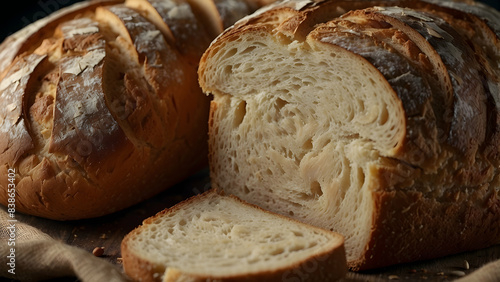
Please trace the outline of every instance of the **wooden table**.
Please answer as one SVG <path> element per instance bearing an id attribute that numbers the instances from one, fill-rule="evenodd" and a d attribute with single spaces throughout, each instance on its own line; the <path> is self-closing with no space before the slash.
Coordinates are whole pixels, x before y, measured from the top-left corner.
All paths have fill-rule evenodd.
<path id="1" fill-rule="evenodd" d="M 57 239 L 71 245 L 77 246 L 91 252 L 96 247 L 104 247 L 105 252 L 103 258 L 121 267 L 120 243 L 125 235 L 139 225 L 144 219 L 193 195 L 210 189 L 208 170 L 203 170 L 181 183 L 150 200 L 114 214 L 95 219 L 65 222 L 54 221 L 20 214 L 15 215 L 17 219 L 39 229 Z M 440 259 L 396 266 L 362 273 L 356 273 L 350 272 L 343 281 L 387 281 L 395 279 L 413 281 L 450 281 L 458 278 L 459 272 L 469 273 L 490 261 L 500 259 L 500 245 L 475 252 L 464 253 Z M 77 281 L 76 278 L 69 277 L 56 281 Z M 469 263 L 470 269 L 464 269 L 464 260 Z"/>

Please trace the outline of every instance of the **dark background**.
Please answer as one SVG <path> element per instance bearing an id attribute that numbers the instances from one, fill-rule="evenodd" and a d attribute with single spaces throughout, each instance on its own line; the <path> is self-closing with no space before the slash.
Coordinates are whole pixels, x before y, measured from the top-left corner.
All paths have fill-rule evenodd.
<path id="1" fill-rule="evenodd" d="M 0 42 L 4 40 L 4 38 L 25 26 L 63 7 L 82 1 L 83 0 L 10 0 L 6 1 L 3 1 L 0 10 Z M 500 10 L 500 0 L 482 0 L 478 2 L 483 2 L 495 8 Z"/>
<path id="2" fill-rule="evenodd" d="M 5 37 L 17 31 L 25 26 L 54 12 L 62 8 L 81 1 L 83 0 L 8 0 L 6 1 L 2 1 L 2 5 L 0 5 L 0 42 L 4 40 Z"/>

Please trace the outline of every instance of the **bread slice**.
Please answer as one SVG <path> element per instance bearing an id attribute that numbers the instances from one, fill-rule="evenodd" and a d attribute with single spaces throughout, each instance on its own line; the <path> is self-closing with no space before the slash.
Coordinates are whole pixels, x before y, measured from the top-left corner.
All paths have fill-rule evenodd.
<path id="1" fill-rule="evenodd" d="M 310 226 L 264 210 L 246 203 L 233 196 L 222 195 L 213 189 L 200 195 L 191 198 L 144 221 L 142 225 L 131 232 L 123 239 L 121 246 L 124 270 L 132 279 L 140 281 L 205 281 L 294 281 L 331 281 L 341 278 L 346 272 L 347 268 L 342 236 L 336 233 Z"/>
<path id="2" fill-rule="evenodd" d="M 203 56 L 199 68 L 200 83 L 204 91 L 213 95 L 209 126 L 209 154 L 212 185 L 251 203 L 298 220 L 338 232 L 345 236 L 348 263 L 353 270 L 360 270 L 431 258 L 484 247 L 500 242 L 500 173 L 498 169 L 499 147 L 490 145 L 498 136 L 500 94 L 498 90 L 495 59 L 498 49 L 493 16 L 485 20 L 480 13 L 467 13 L 462 4 L 456 7 L 448 1 L 445 8 L 423 1 L 327 1 L 286 1 L 246 18 L 218 37 Z M 472 38 L 480 38 L 485 47 L 479 48 Z"/>

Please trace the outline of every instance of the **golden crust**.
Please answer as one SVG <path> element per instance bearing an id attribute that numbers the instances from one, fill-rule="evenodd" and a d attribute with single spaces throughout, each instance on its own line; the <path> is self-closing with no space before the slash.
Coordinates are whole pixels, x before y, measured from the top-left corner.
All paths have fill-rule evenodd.
<path id="1" fill-rule="evenodd" d="M 34 23 L 11 35 L 4 40 L 0 46 L 0 78 L 3 78 L 2 74 L 4 71 L 17 56 L 25 52 L 31 52 L 36 47 L 36 43 L 41 41 L 41 39 L 52 33 L 59 24 L 80 14 L 93 10 L 97 7 L 105 5 L 110 5 L 122 2 L 125 0 L 95 0 L 93 1 L 85 1 L 62 9 Z"/>

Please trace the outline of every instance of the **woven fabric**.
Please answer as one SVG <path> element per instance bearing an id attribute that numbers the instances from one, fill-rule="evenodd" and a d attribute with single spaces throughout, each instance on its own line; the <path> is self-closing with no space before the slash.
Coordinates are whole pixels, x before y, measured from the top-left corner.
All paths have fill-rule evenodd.
<path id="1" fill-rule="evenodd" d="M 0 209 L 0 255 L 1 253 L 0 266 L 1 276 L 11 279 L 22 281 L 35 281 L 66 277 L 75 277 L 84 282 L 117 282 L 128 281 L 125 275 L 121 272 L 119 268 L 102 258 L 95 257 L 94 255 L 83 249 L 68 245 L 52 238 L 48 235 L 35 228 L 19 222 L 12 221 L 8 214 L 4 209 Z M 16 267 L 13 271 L 11 267 Z"/>
<path id="2" fill-rule="evenodd" d="M 488 263 L 474 272 L 460 279 L 455 281 L 456 282 L 496 282 L 500 281 L 500 260 L 499 260 Z"/>

